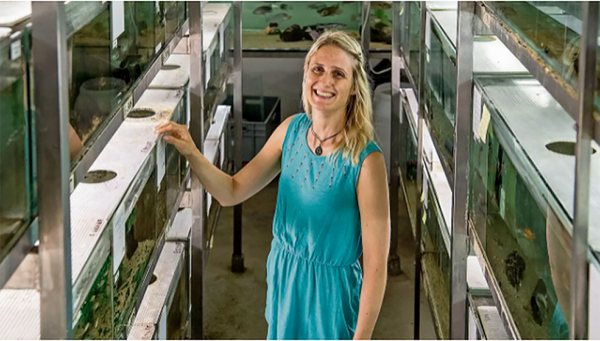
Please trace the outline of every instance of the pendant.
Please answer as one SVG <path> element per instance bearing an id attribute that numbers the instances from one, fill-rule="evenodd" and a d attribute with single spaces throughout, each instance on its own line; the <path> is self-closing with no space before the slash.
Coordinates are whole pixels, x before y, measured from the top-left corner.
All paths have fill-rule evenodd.
<path id="1" fill-rule="evenodd" d="M 315 150 L 316 155 L 320 156 L 321 155 L 323 151 L 321 147 L 322 146 L 317 146 L 317 148 Z"/>

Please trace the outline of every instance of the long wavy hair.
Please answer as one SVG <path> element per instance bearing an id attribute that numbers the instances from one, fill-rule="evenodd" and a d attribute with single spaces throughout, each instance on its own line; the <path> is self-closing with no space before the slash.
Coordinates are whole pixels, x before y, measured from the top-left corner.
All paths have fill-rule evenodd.
<path id="1" fill-rule="evenodd" d="M 371 93 L 366 72 L 364 68 L 365 61 L 363 52 L 361 47 L 355 38 L 344 32 L 340 31 L 328 31 L 321 35 L 312 46 L 305 59 L 303 84 L 302 89 L 302 99 L 304 110 L 312 121 L 311 107 L 308 98 L 309 94 L 305 93 L 304 88 L 306 78 L 306 74 L 311 59 L 318 50 L 325 46 L 335 46 L 341 49 L 350 55 L 354 61 L 353 66 L 352 88 L 346 109 L 345 125 L 342 132 L 343 136 L 343 141 L 334 155 L 339 155 L 340 151 L 344 158 L 351 157 L 353 165 L 358 164 L 361 153 L 368 143 L 373 140 L 374 134 L 374 130 L 372 122 L 372 108 Z"/>

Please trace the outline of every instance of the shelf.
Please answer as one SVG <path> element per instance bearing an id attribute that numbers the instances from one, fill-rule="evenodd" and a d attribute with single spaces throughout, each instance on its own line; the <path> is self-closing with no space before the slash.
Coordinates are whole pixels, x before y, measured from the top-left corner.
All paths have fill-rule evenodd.
<path id="1" fill-rule="evenodd" d="M 96 132 L 90 139 L 94 142 L 74 163 L 71 170 L 71 191 L 81 182 L 92 165 L 102 152 L 121 125 L 129 110 L 138 103 L 144 93 L 178 44 L 181 38 L 182 32 L 187 31 L 188 22 L 187 20 L 167 45 L 163 49 L 159 56 L 157 56 L 138 80 L 128 91 L 124 98 L 126 98 L 118 108 L 110 120 L 106 123 L 105 128 Z"/>
<path id="2" fill-rule="evenodd" d="M 167 233 L 167 241 L 176 241 L 187 242 L 189 241 L 191 229 L 193 221 L 192 210 L 191 208 L 184 208 L 177 213 L 173 222 L 171 228 Z"/>
<path id="3" fill-rule="evenodd" d="M 542 57 L 531 47 L 503 20 L 495 13 L 493 9 L 483 2 L 477 2 L 476 8 L 476 12 L 478 16 L 504 44 L 520 61 L 529 71 L 547 90 L 551 95 L 575 121 L 578 119 L 579 109 L 579 96 L 577 90 L 565 82 L 560 74 L 554 70 L 544 62 Z M 598 140 L 598 134 L 595 139 Z"/>
<path id="4" fill-rule="evenodd" d="M 40 292 L 34 289 L 4 289 L 0 291 L 0 305 L 2 308 L 0 311 L 0 339 L 7 340 L 36 340 L 40 339 Z"/>
<path id="5" fill-rule="evenodd" d="M 183 256 L 185 248 L 183 243 L 175 242 L 166 242 L 161 251 L 152 275 L 157 279 L 147 288 L 135 319 L 128 335 L 128 340 L 146 340 L 153 339 L 156 334 L 161 335 L 163 330 L 166 335 L 166 317 L 168 304 L 172 299 L 178 284 L 179 277 L 184 273 L 183 260 Z M 159 336 L 158 339 L 164 339 Z"/>

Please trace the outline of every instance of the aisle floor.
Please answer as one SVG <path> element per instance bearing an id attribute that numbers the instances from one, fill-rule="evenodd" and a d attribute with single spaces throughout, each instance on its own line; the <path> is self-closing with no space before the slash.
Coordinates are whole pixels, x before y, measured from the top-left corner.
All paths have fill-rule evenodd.
<path id="1" fill-rule="evenodd" d="M 272 221 L 275 209 L 278 182 L 275 180 L 263 190 L 243 204 L 243 251 L 245 259 L 245 274 L 235 274 L 231 272 L 231 256 L 233 248 L 233 208 L 223 208 L 216 232 L 206 271 L 204 317 L 205 337 L 209 339 L 266 339 L 267 325 L 264 316 L 266 297 L 266 262 L 272 238 Z M 400 200 L 400 212 L 399 255 L 401 259 L 403 274 L 393 277 L 389 277 L 382 309 L 373 335 L 373 339 L 413 339 L 414 250 L 413 241 L 403 200 Z M 430 311 L 424 291 L 421 289 L 421 339 L 436 339 Z"/>

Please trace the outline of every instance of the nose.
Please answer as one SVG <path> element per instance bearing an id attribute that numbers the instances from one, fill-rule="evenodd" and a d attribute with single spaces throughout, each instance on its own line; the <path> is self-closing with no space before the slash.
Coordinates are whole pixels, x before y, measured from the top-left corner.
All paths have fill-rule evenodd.
<path id="1" fill-rule="evenodd" d="M 334 80 L 332 74 L 328 73 L 325 73 L 322 79 L 324 84 L 327 86 L 332 86 L 334 82 Z"/>

